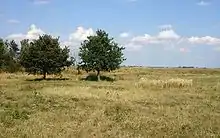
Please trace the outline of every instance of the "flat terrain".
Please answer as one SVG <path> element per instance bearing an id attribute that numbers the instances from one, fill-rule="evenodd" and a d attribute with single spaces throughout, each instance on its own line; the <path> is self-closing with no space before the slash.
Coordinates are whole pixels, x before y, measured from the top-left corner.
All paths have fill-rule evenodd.
<path id="1" fill-rule="evenodd" d="M 0 73 L 0 137 L 4 138 L 19 137 L 37 138 L 44 137 L 58 137 L 62 138 L 67 137 L 81 137 L 85 138 L 98 137 L 125 138 L 148 137 L 220 137 L 220 70 L 216 69 L 160 69 L 138 68 L 123 68 L 111 73 L 105 73 L 105 80 L 100 82 L 92 81 L 86 81 L 80 78 L 85 78 L 87 74 L 80 75 L 76 75 L 76 71 L 70 69 L 63 72 L 63 79 L 52 79 L 54 76 L 48 76 L 51 80 L 33 80 L 42 76 L 31 76 L 24 73 L 9 74 L 5 73 Z"/>

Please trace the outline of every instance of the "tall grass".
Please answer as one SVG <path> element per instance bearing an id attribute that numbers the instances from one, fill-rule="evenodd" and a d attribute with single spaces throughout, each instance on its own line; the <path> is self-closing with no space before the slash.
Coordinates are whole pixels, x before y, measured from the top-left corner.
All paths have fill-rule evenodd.
<path id="1" fill-rule="evenodd" d="M 149 87 L 154 86 L 164 88 L 179 88 L 188 87 L 192 87 L 193 84 L 193 80 L 192 79 L 188 79 L 174 78 L 162 80 L 154 80 L 145 78 L 141 78 L 139 82 L 136 84 L 139 85 L 143 87 L 147 86 Z"/>
<path id="2" fill-rule="evenodd" d="M 106 80 L 98 82 L 88 79 L 84 71 L 82 75 L 77 75 L 77 71 L 70 68 L 63 72 L 62 77 L 67 79 L 61 79 L 57 76 L 49 75 L 47 80 L 40 80 L 41 76 L 28 75 L 24 73 L 9 74 L 7 73 L 1 73 L 0 80 L 0 138 L 21 138 L 26 137 L 35 138 L 52 137 L 56 138 L 75 137 L 89 138 L 94 137 L 101 138 L 120 137 L 118 138 L 155 137 L 220 137 L 220 92 L 220 74 L 219 70 L 207 69 L 161 69 L 139 68 L 124 68 L 108 73 L 101 73 L 108 78 L 112 78 L 113 81 Z"/>

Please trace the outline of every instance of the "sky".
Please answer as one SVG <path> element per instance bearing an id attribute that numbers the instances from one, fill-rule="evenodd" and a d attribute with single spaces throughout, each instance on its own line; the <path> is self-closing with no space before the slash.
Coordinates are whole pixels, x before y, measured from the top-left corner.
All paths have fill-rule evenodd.
<path id="1" fill-rule="evenodd" d="M 11 40 L 13 39 L 18 42 L 23 39 L 37 39 L 39 35 L 45 34 L 49 34 L 60 37 L 61 45 L 65 45 L 69 46 L 71 50 L 71 54 L 76 55 L 81 42 L 86 39 L 88 35 L 94 35 L 97 29 L 102 29 L 109 33 L 109 36 L 114 38 L 115 41 L 126 48 L 124 53 L 127 60 L 122 64 L 127 65 L 150 66 L 161 66 L 172 67 L 180 66 L 211 67 L 220 67 L 220 1 L 218 0 L 2 0 L 0 11 L 0 38 Z"/>

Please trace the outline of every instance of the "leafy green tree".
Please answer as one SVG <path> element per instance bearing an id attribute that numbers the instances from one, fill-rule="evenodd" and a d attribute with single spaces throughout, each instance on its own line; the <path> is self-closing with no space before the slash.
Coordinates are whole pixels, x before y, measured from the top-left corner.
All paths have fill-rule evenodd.
<path id="1" fill-rule="evenodd" d="M 27 40 L 20 41 L 22 46 L 21 49 L 21 54 L 20 58 L 21 64 L 25 69 L 25 71 L 31 74 L 41 74 L 43 75 L 43 79 L 46 79 L 46 75 L 49 74 L 57 74 L 61 73 L 64 68 L 69 66 L 73 63 L 69 60 L 69 50 L 67 47 L 63 48 L 60 47 L 59 38 L 53 38 L 52 36 L 48 35 L 44 34 L 46 35 L 39 36 L 39 38 L 29 43 L 29 41 Z"/>
<path id="2" fill-rule="evenodd" d="M 0 69 L 6 71 L 11 72 L 15 72 L 19 70 L 20 69 L 20 65 L 18 61 L 19 54 L 19 50 L 18 46 L 14 40 L 8 41 L 9 40 L 4 41 L 3 39 L 0 39 Z"/>
<path id="3" fill-rule="evenodd" d="M 97 76 L 98 82 L 100 79 L 100 72 L 103 71 L 109 71 L 115 70 L 119 68 L 121 63 L 125 60 L 124 56 L 122 51 L 126 48 L 122 47 L 119 47 L 119 44 L 115 43 L 113 38 L 109 38 L 109 35 L 103 30 L 98 29 L 96 32 L 96 35 L 88 36 L 87 39 L 82 42 L 79 53 L 79 57 L 81 58 L 80 67 L 82 69 L 87 71 L 95 71 L 97 72 Z"/>
<path id="4" fill-rule="evenodd" d="M 19 59 L 22 60 L 20 59 L 25 60 L 23 59 L 27 56 L 28 52 L 28 49 L 30 45 L 30 43 L 28 39 L 22 39 L 24 40 L 20 41 L 21 46 L 20 55 Z M 21 60 L 20 62 L 22 62 Z"/>
<path id="5" fill-rule="evenodd" d="M 6 40 L 5 44 L 8 49 L 9 49 L 9 53 L 11 57 L 15 60 L 17 60 L 19 56 L 20 52 L 19 51 L 18 44 L 13 40 L 10 41 Z"/>
<path id="6" fill-rule="evenodd" d="M 4 68 L 2 67 L 5 66 L 6 62 L 5 64 L 6 61 L 5 60 L 7 52 L 4 42 L 4 40 L 0 38 L 0 69 Z"/>
<path id="7" fill-rule="evenodd" d="M 10 57 L 10 61 L 9 59 L 8 64 L 7 71 L 11 72 L 15 72 L 20 70 L 21 68 L 21 66 L 19 62 L 20 50 L 18 47 L 18 44 L 13 40 L 10 41 L 6 40 L 5 44 L 8 49 L 8 53 Z"/>

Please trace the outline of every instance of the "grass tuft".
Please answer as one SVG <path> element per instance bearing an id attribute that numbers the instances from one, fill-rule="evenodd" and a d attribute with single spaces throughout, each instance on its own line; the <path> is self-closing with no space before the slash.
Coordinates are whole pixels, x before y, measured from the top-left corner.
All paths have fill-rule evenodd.
<path id="1" fill-rule="evenodd" d="M 163 80 L 156 80 L 152 79 L 154 80 L 143 78 L 141 78 L 139 82 L 137 84 L 138 86 L 145 87 L 150 87 L 154 86 L 162 88 L 177 88 L 192 87 L 193 83 L 193 80 L 192 79 L 188 79 L 174 78 Z"/>

